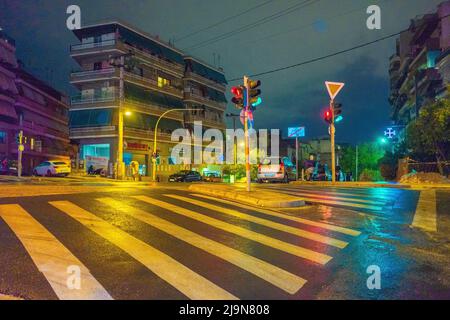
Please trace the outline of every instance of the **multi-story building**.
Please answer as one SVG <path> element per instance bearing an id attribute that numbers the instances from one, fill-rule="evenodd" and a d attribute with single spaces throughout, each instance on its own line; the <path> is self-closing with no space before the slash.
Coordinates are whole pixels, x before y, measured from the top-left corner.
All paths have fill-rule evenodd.
<path id="1" fill-rule="evenodd" d="M 120 22 L 110 22 L 84 27 L 73 32 L 82 43 L 71 46 L 71 56 L 82 69 L 71 74 L 71 83 L 80 90 L 80 95 L 71 99 L 70 137 L 80 145 L 80 159 L 85 161 L 98 160 L 111 169 L 117 160 L 119 135 L 119 108 L 124 111 L 124 161 L 126 165 L 133 161 L 139 162 L 142 174 L 147 175 L 152 162 L 153 145 L 155 125 L 160 116 L 166 113 L 159 123 L 157 133 L 157 152 L 160 157 L 161 168 L 171 164 L 173 160 L 170 156 L 175 142 L 171 141 L 171 134 L 173 130 L 180 128 L 192 129 L 192 125 L 195 120 L 202 121 L 204 128 L 225 129 L 223 113 L 226 107 L 225 89 L 226 81 L 223 72 L 197 59 L 184 55 L 181 51 L 153 36 Z M 120 64 L 122 55 L 124 64 L 122 78 Z M 171 109 L 195 109 L 195 111 L 185 110 L 166 112 Z M 119 61 L 119 66 L 115 63 L 111 64 L 112 60 Z"/>
<path id="2" fill-rule="evenodd" d="M 70 145 L 68 125 L 68 112 L 69 108 L 66 97 L 54 89 L 25 71 L 18 62 L 15 53 L 15 41 L 0 30 L 0 168 L 3 173 L 7 172 L 7 168 L 17 168 L 18 150 L 17 136 L 21 130 L 24 136 L 24 147 L 22 165 L 24 174 L 31 174 L 35 166 L 44 160 L 63 160 L 69 162 L 71 149 Z"/>
<path id="3" fill-rule="evenodd" d="M 449 75 L 448 56 L 450 45 L 450 1 L 446 0 L 439 5 L 436 13 L 428 14 L 418 17 L 411 21 L 410 27 L 406 31 L 402 32 L 397 40 L 396 53 L 390 57 L 390 96 L 389 100 L 392 106 L 391 117 L 395 124 L 399 126 L 398 132 L 402 133 L 402 129 L 412 120 L 416 118 L 422 106 L 437 99 L 448 96 Z"/>

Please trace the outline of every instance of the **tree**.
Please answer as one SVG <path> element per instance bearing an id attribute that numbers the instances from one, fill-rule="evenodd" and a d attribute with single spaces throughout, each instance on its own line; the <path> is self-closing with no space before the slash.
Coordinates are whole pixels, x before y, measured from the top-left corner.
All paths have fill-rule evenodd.
<path id="1" fill-rule="evenodd" d="M 385 152 L 384 148 L 374 141 L 373 143 L 365 143 L 358 145 L 358 171 L 360 175 L 364 170 L 370 170 L 374 171 L 378 170 L 378 161 L 384 156 Z M 342 148 L 340 160 L 340 165 L 345 172 L 353 172 L 355 175 L 356 159 L 356 148 L 352 146 Z"/>
<path id="2" fill-rule="evenodd" d="M 444 162 L 450 157 L 450 101 L 446 99 L 425 106 L 420 110 L 419 117 L 408 125 L 406 132 L 406 139 L 408 147 L 412 150 L 412 155 L 416 160 L 425 161 L 432 159 L 437 161 L 440 173 L 443 174 L 442 162 Z"/>

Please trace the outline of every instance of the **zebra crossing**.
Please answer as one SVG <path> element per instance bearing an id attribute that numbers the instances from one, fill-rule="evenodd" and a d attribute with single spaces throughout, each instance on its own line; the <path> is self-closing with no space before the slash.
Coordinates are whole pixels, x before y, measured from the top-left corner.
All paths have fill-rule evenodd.
<path id="1" fill-rule="evenodd" d="M 62 232 L 60 225 L 49 225 L 49 219 L 44 218 L 47 212 L 64 221 L 68 220 L 84 233 L 74 234 L 74 238 L 95 237 L 120 251 L 155 277 L 161 284 L 154 286 L 163 294 L 165 285 L 178 294 L 177 298 L 200 300 L 232 300 L 248 298 L 249 292 L 261 293 L 262 289 L 279 293 L 283 297 L 296 296 L 310 280 L 311 274 L 325 270 L 332 259 L 345 254 L 343 250 L 362 233 L 357 230 L 289 215 L 281 212 L 247 206 L 198 194 L 181 194 L 174 192 L 160 195 L 130 195 L 117 198 L 94 195 L 90 203 L 78 203 L 69 197 L 65 199 L 51 199 L 31 211 L 21 204 L 0 204 L 0 224 L 5 223 L 12 234 L 21 244 L 21 251 L 30 257 L 37 272 L 41 273 L 58 299 L 93 299 L 110 300 L 120 296 L 111 282 L 111 276 L 100 274 L 101 267 L 94 266 L 90 255 L 98 254 L 89 244 L 66 236 L 61 238 Z M 69 288 L 67 284 L 69 266 L 79 266 L 82 289 Z M 157 232 L 161 234 L 163 244 L 147 240 Z M 286 263 L 273 257 L 285 257 L 292 263 Z M 173 246 L 180 253 L 176 254 L 169 249 L 168 244 Z M 206 266 L 200 263 L 204 258 Z M 0 281 L 0 294 L 3 293 Z M 171 297 L 157 296 L 161 299 Z"/>
<path id="2" fill-rule="evenodd" d="M 309 203 L 326 205 L 365 211 L 375 213 L 379 213 L 393 208 L 397 199 L 398 191 L 394 190 L 387 190 L 380 188 L 341 188 L 337 189 L 329 188 L 322 188 L 302 186 L 281 186 L 271 185 L 263 188 L 275 189 L 279 192 L 299 197 Z"/>

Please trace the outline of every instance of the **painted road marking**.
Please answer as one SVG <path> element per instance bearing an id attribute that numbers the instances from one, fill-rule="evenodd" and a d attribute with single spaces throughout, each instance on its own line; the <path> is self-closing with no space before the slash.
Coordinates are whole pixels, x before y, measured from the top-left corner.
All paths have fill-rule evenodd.
<path id="1" fill-rule="evenodd" d="M 67 201 L 54 201 L 48 203 L 70 216 L 91 230 L 120 248 L 161 278 L 191 299 L 208 300 L 233 300 L 237 299 L 236 297 L 167 255 L 116 227 L 99 218 L 93 214 Z"/>
<path id="2" fill-rule="evenodd" d="M 345 248 L 348 244 L 347 242 L 325 236 L 315 233 L 304 230 L 268 220 L 257 217 L 234 210 L 225 208 L 201 201 L 177 195 L 165 194 L 165 196 L 193 204 L 207 209 L 212 210 L 226 214 L 248 221 L 262 225 L 267 227 L 299 236 L 308 239 L 312 240 L 329 245 L 339 248 Z"/>
<path id="3" fill-rule="evenodd" d="M 109 198 L 101 198 L 97 200 L 104 204 L 112 207 L 160 230 L 189 244 L 194 246 L 237 266 L 287 292 L 294 295 L 307 281 L 304 279 L 271 264 L 242 252 L 226 246 L 220 243 L 202 236 L 156 216 L 148 212 L 124 204 L 120 201 Z"/>
<path id="4" fill-rule="evenodd" d="M 251 210 L 276 217 L 282 218 L 288 220 L 301 223 L 307 225 L 318 227 L 352 236 L 360 236 L 361 232 L 347 228 L 325 223 L 318 222 L 298 217 L 296 217 L 270 210 L 248 206 L 249 205 L 239 204 L 239 207 Z M 206 195 L 198 194 L 190 194 L 194 196 L 227 204 L 236 206 L 236 203 L 227 200 L 211 197 Z"/>
<path id="5" fill-rule="evenodd" d="M 201 222 L 210 225 L 214 227 L 237 235 L 265 245 L 291 254 L 323 265 L 332 259 L 332 257 L 324 254 L 278 240 L 256 232 L 224 222 L 220 220 L 212 218 L 206 215 L 202 214 L 165 202 L 146 196 L 131 196 L 134 198 L 139 200 L 159 207 Z"/>
<path id="6" fill-rule="evenodd" d="M 64 300 L 112 300 L 112 298 L 99 282 L 92 276 L 87 268 L 60 242 L 43 226 L 20 206 L 15 204 L 10 204 L 6 205 L 0 205 L 0 215 L 9 226 L 23 245 L 40 272 L 43 274 L 59 299 Z M 81 284 L 80 289 L 76 289 L 68 286 L 69 281 L 72 274 L 67 272 L 70 266 L 76 266 L 80 268 Z"/>
<path id="7" fill-rule="evenodd" d="M 436 190 L 424 190 L 420 192 L 419 199 L 416 210 L 413 220 L 412 226 L 414 227 L 423 229 L 427 231 L 433 232 L 437 232 L 437 224 L 436 217 L 437 219 L 436 196 Z"/>
<path id="8" fill-rule="evenodd" d="M 319 199 L 309 196 L 303 194 L 299 195 L 298 193 L 290 192 L 284 192 L 284 193 L 292 195 L 297 196 L 301 199 L 307 201 L 305 202 L 316 203 L 324 204 L 337 205 L 342 206 L 359 208 L 364 209 L 368 209 L 376 211 L 382 211 L 384 207 L 363 204 L 344 201 L 340 200 L 341 201 L 335 200 Z"/>

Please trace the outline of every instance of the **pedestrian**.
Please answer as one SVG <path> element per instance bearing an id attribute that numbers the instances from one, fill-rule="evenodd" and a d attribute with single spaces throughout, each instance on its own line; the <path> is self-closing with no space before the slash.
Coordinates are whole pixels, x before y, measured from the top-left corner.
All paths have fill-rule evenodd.
<path id="1" fill-rule="evenodd" d="M 133 181 L 137 181 L 139 178 L 139 163 L 136 161 L 131 161 L 130 165 L 131 167 L 131 172 Z"/>

